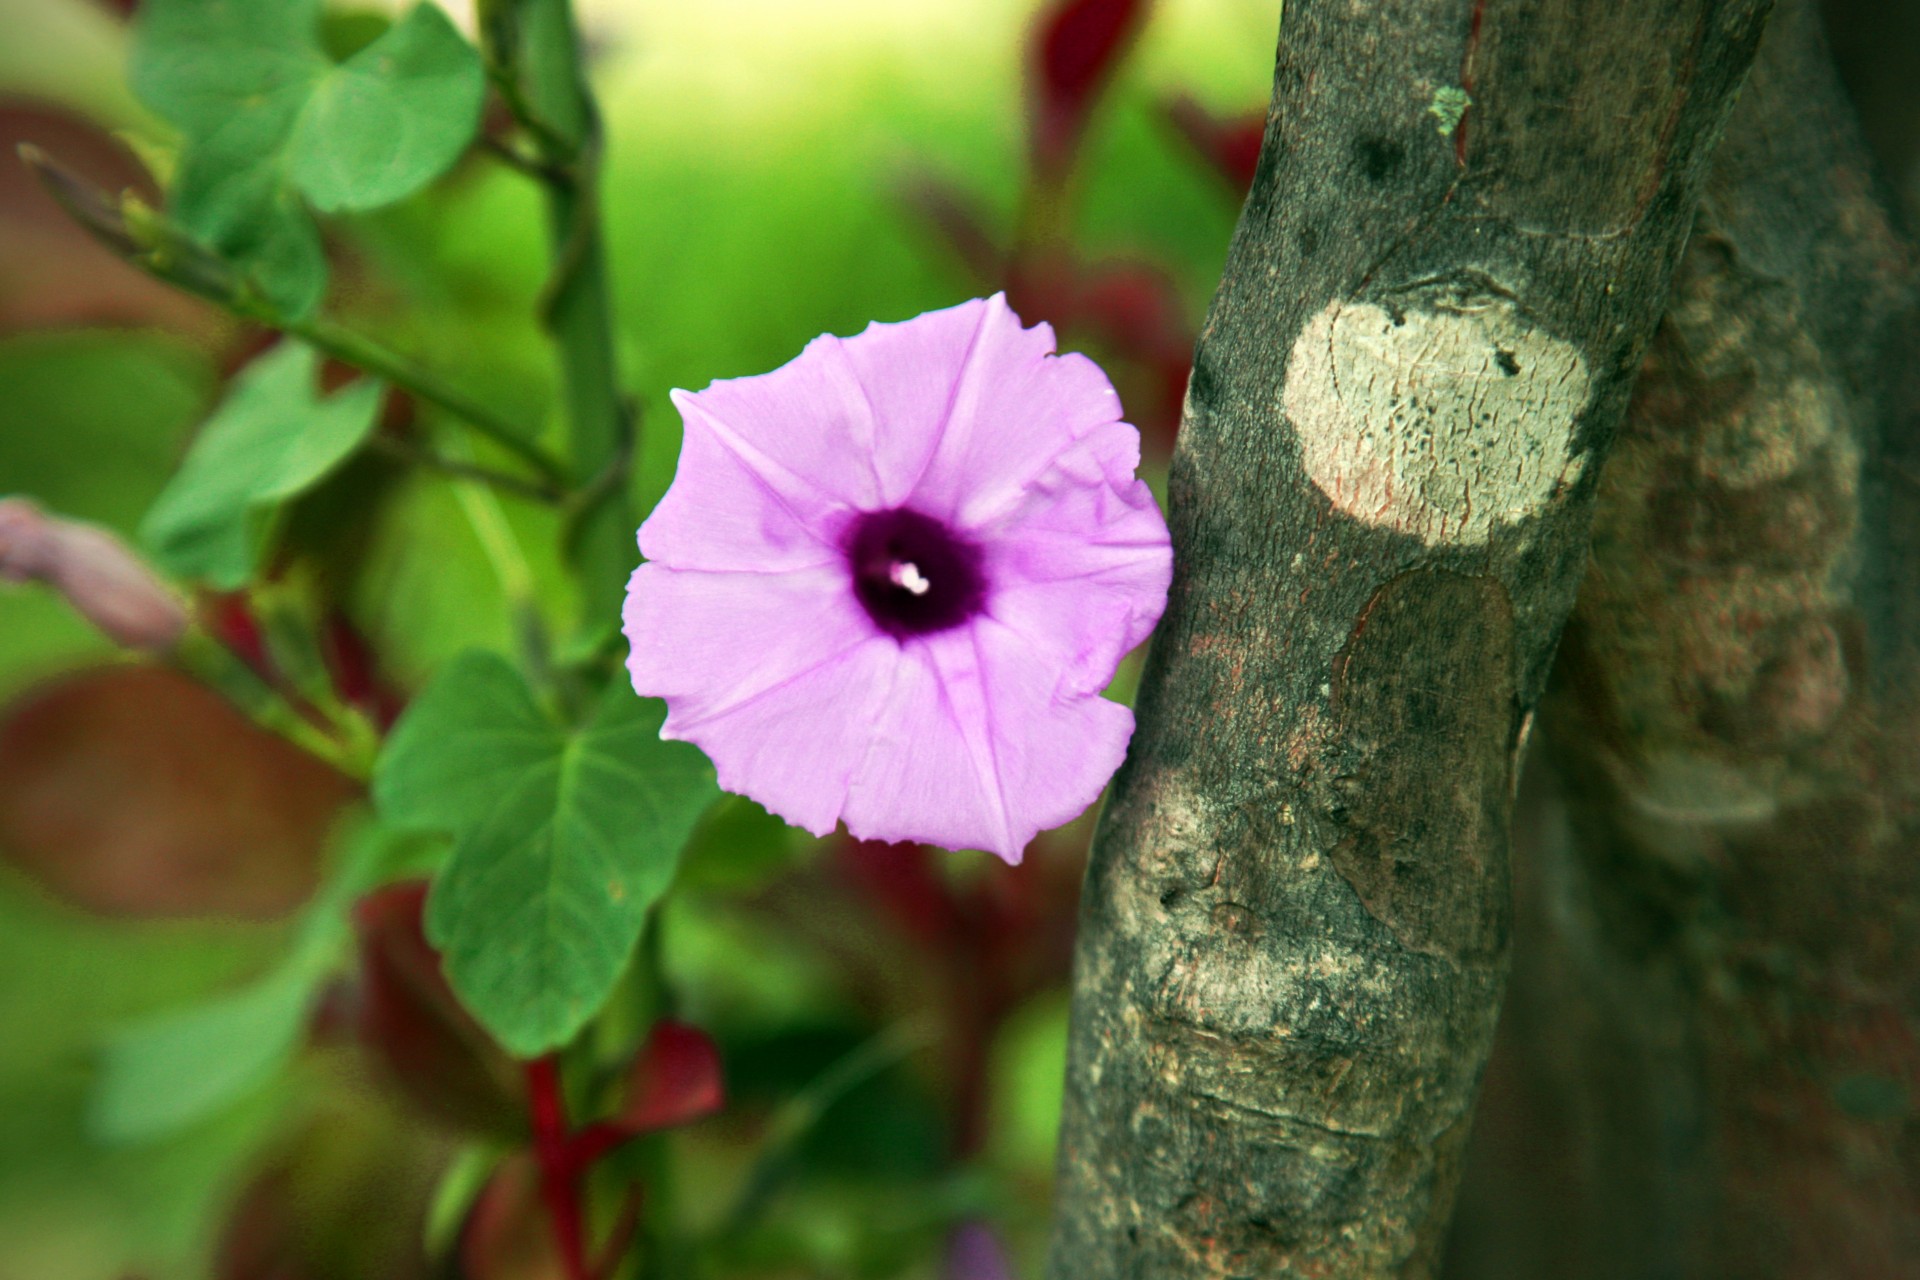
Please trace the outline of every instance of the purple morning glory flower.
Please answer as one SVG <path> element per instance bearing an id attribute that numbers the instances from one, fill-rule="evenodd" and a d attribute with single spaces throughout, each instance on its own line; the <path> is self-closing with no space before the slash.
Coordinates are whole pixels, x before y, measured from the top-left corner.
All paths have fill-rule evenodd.
<path id="1" fill-rule="evenodd" d="M 1107 378 L 1082 355 L 1056 356 L 1050 327 L 1024 328 L 999 294 L 844 338 L 821 336 L 781 369 L 672 395 L 687 428 L 675 481 L 638 535 L 646 562 L 631 579 L 624 618 L 635 690 L 668 702 L 664 736 L 696 743 L 715 763 L 721 784 L 819 836 L 841 821 L 859 838 L 988 849 L 1015 863 L 1033 834 L 1082 813 L 1121 762 L 1134 724 L 1129 710 L 1100 696 L 1123 657 L 1147 636 L 1163 610 L 1172 562 L 1166 526 L 1146 485 L 1135 477 L 1140 442 Z"/>

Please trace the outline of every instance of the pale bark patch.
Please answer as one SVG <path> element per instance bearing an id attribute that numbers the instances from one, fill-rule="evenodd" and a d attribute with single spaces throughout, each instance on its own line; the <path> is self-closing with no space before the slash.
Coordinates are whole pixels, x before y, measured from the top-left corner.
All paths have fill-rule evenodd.
<path id="1" fill-rule="evenodd" d="M 1496 529 L 1535 514 L 1580 475 L 1586 457 L 1574 444 L 1576 425 L 1589 400 L 1591 378 L 1577 347 L 1534 325 L 1508 297 L 1478 294 L 1405 309 L 1336 300 L 1304 327 L 1290 353 L 1282 406 L 1297 435 L 1306 472 L 1335 508 L 1369 525 L 1395 529 L 1431 544 L 1485 545 Z"/>

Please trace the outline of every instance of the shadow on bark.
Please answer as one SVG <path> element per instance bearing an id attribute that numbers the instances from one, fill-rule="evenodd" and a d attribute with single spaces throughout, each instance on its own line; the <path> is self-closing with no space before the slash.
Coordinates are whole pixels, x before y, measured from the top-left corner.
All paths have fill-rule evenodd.
<path id="1" fill-rule="evenodd" d="M 1459 1280 L 1534 1277 L 1894 1280 L 1920 1263 L 1920 828 L 1915 814 L 1920 530 L 1913 259 L 1884 214 L 1851 111 L 1831 69 L 1813 6 L 1782 2 L 1714 166 L 1695 229 L 1597 498 L 1592 558 L 1541 715 L 1544 741 L 1521 806 L 1514 982 L 1480 1117 L 1448 1273 Z"/>

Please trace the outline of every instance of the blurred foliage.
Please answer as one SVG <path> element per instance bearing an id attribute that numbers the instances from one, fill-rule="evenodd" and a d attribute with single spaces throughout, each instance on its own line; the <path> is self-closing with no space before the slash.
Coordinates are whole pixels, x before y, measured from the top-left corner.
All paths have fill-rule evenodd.
<path id="1" fill-rule="evenodd" d="M 169 185 L 170 209 L 183 228 L 245 269 L 273 303 L 289 315 L 303 316 L 318 303 L 327 275 L 324 251 L 301 198 L 323 212 L 377 208 L 416 191 L 456 160 L 474 134 L 485 81 L 478 55 L 437 8 L 421 6 L 342 62 L 334 63 L 322 45 L 318 0 L 252 0 L 244 4 L 163 3 L 142 9 L 130 79 L 141 101 L 183 132 L 183 145 Z"/>
<path id="2" fill-rule="evenodd" d="M 56 509 L 130 532 L 165 483 L 177 447 L 212 394 L 213 373 L 205 356 L 166 334 L 93 331 L 57 331 L 0 336 L 0 482 L 7 490 L 34 494 Z M 105 653 L 108 646 L 54 598 L 14 592 L 5 598 L 6 625 L 0 627 L 0 692 L 12 693 L 32 674 Z"/>
<path id="3" fill-rule="evenodd" d="M 566 1103 L 585 1133 L 632 1099 L 647 1024 L 665 1008 L 717 1045 L 727 1107 L 672 1133 L 620 1134 L 586 1191 L 596 1238 L 624 1222 L 621 1178 L 649 1187 L 635 1255 L 670 1276 L 936 1276 L 950 1234 L 984 1225 L 1030 1274 L 1043 1231 L 1065 1039 L 1067 942 L 1087 823 L 1041 838 L 1021 868 L 811 840 L 751 804 L 679 781 L 653 813 L 619 788 L 534 806 L 512 833 L 459 831 L 452 867 L 481 867 L 489 843 L 539 844 L 543 822 L 577 800 L 632 879 L 619 919 L 566 917 L 551 938 L 598 956 L 562 1011 L 529 1013 L 510 943 L 587 868 L 551 862 L 558 880 L 490 886 L 499 910 L 437 927 L 417 885 L 359 897 L 375 881 L 440 870 L 449 840 L 403 845 L 373 878 L 335 872 L 293 922 L 235 924 L 233 897 L 164 895 L 123 878 L 109 923 L 1 831 L 0 931 L 0 1277 L 424 1275 L 437 1184 L 433 1248 L 475 1276 L 557 1275 L 537 1188 L 513 1069 L 446 989 L 524 1050 L 561 1040 L 605 996 L 612 1004 L 564 1055 Z M 643 512 L 670 482 L 679 442 L 666 391 L 774 368 L 820 332 L 849 333 L 999 288 L 1105 363 L 1163 463 L 1190 338 L 1224 259 L 1238 198 L 1228 163 L 1267 99 L 1276 6 L 1267 0 L 1166 0 L 1147 6 L 1068 104 L 1078 149 L 1058 174 L 1036 177 L 1029 82 L 1044 5 L 1029 1 L 578 0 L 606 132 L 600 184 L 622 377 L 641 413 L 633 496 Z M 413 763 L 466 775 L 457 679 L 479 649 L 528 667 L 512 720 L 557 778 L 594 700 L 567 672 L 605 676 L 604 654 L 563 637 L 542 656 L 525 618 L 571 616 L 564 507 L 459 479 L 459 468 L 523 474 L 525 457 L 478 438 L 428 397 L 376 393 L 373 381 L 155 286 L 73 230 L 39 190 L 0 178 L 0 489 L 150 541 L 166 568 L 203 581 L 195 604 L 226 665 L 193 672 L 239 703 L 276 697 L 310 737 L 379 732 L 410 698 L 435 747 Z M 315 30 L 292 2 L 247 11 L 294 21 L 209 59 L 221 36 L 184 30 L 148 47 L 129 92 L 127 5 L 81 0 L 0 0 L 0 125 L 113 191 L 126 186 L 229 254 L 288 316 L 310 308 L 406 356 L 554 455 L 565 449 L 554 354 L 538 317 L 552 266 L 539 183 L 469 136 L 515 145 L 507 108 L 479 95 L 470 6 L 334 2 Z M 0 795 L 91 841 L 87 816 L 264 804 L 231 745 L 146 686 L 105 683 L 88 738 L 56 703 L 24 748 L 62 766 Z M 114 656 L 52 595 L 0 590 L 1 738 L 51 685 Z M 335 414 L 339 432 L 321 453 L 291 456 L 272 425 Z M 303 822 L 302 885 L 341 803 L 333 792 Z M 188 841 L 169 875 L 228 865 Z M 666 778 L 638 735 L 619 768 Z M 184 554 L 187 527 L 218 532 L 219 555 Z M 119 728 L 163 712 L 188 728 L 171 736 Z M 169 777 L 153 791 L 123 782 L 132 759 Z M 385 788 L 411 791 L 404 751 L 387 759 Z M 458 828 L 427 786 L 421 822 Z M 99 725 L 140 750 L 104 752 Z M 164 761 L 211 751 L 200 772 Z M 428 935 L 455 956 L 443 976 Z"/>
<path id="4" fill-rule="evenodd" d="M 8 976 L 0 995 L 8 1033 L 0 1041 L 0 1259 L 10 1275 L 109 1276 L 134 1259 L 183 1258 L 208 1245 L 222 1199 L 236 1190 L 236 1162 L 265 1136 L 279 1099 L 267 1096 L 163 1143 L 135 1148 L 102 1145 L 88 1136 L 92 1060 L 100 1047 L 127 1019 L 177 1007 L 261 964 L 277 945 L 274 928 L 203 924 L 117 927 L 85 918 L 46 900 L 35 888 L 10 875 L 0 882 L 0 972 Z"/>
<path id="5" fill-rule="evenodd" d="M 217 410 L 202 426 L 189 453 L 142 523 L 141 533 L 162 568 L 225 590 L 237 590 L 255 576 L 266 524 L 287 501 L 314 485 L 358 447 L 374 426 L 382 388 L 367 378 L 322 400 L 316 396 L 317 359 L 312 349 L 291 340 L 248 367 Z"/>

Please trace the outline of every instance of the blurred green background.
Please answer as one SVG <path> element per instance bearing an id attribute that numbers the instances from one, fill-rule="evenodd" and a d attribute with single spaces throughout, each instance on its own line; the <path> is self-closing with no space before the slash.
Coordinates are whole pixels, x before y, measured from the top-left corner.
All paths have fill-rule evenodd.
<path id="1" fill-rule="evenodd" d="M 1223 261 L 1268 85 L 1278 6 L 1273 0 L 1166 0 L 1153 6 L 1100 100 L 1065 178 L 1039 182 L 1029 161 L 1030 81 L 1040 6 L 1029 0 L 581 0 L 608 144 L 604 201 L 625 377 L 645 411 L 636 492 L 644 511 L 671 479 L 680 428 L 665 393 L 780 365 L 820 331 L 846 334 L 1007 286 L 1026 320 L 1055 320 L 1064 346 L 1101 358 L 1146 436 L 1151 480 L 1160 484 L 1191 339 Z M 495 1149 L 410 1103 L 348 1033 L 357 975 L 345 963 L 298 1058 L 216 1115 L 154 1140 L 110 1141 L 86 1120 L 103 1047 L 129 1020 L 234 989 L 284 955 L 352 788 L 194 691 L 136 671 L 48 591 L 0 589 L 0 1277 L 542 1275 L 554 1265 L 503 1178 L 488 1226 L 504 1242 L 476 1261 L 447 1243 Z M 1044 1226 L 1064 1041 L 1066 958 L 1087 822 L 1041 840 L 1018 875 L 980 858 L 874 857 L 790 833 L 746 802 L 724 803 L 697 838 L 658 934 L 682 1013 L 720 1041 L 731 1105 L 670 1139 L 671 1213 L 717 1241 L 701 1262 L 715 1276 L 969 1276 L 955 1230 L 985 1230 L 1031 1275 Z M 263 337 L 127 268 L 74 229 L 13 156 L 25 140 L 104 188 L 152 191 L 169 139 L 124 86 L 128 8 L 99 0 L 0 0 L 0 490 L 131 536 L 203 416 Z M 332 315 L 391 344 L 560 445 L 550 349 L 533 320 L 548 258 L 537 191 L 478 150 L 427 192 L 377 214 L 328 221 Z M 351 639 L 372 679 L 397 700 L 461 647 L 510 645 L 499 579 L 450 482 L 369 456 L 301 499 L 286 528 L 275 577 Z M 551 511 L 505 502 L 543 593 L 561 594 Z M 329 37 L 359 42 L 405 4 L 333 3 Z"/>

